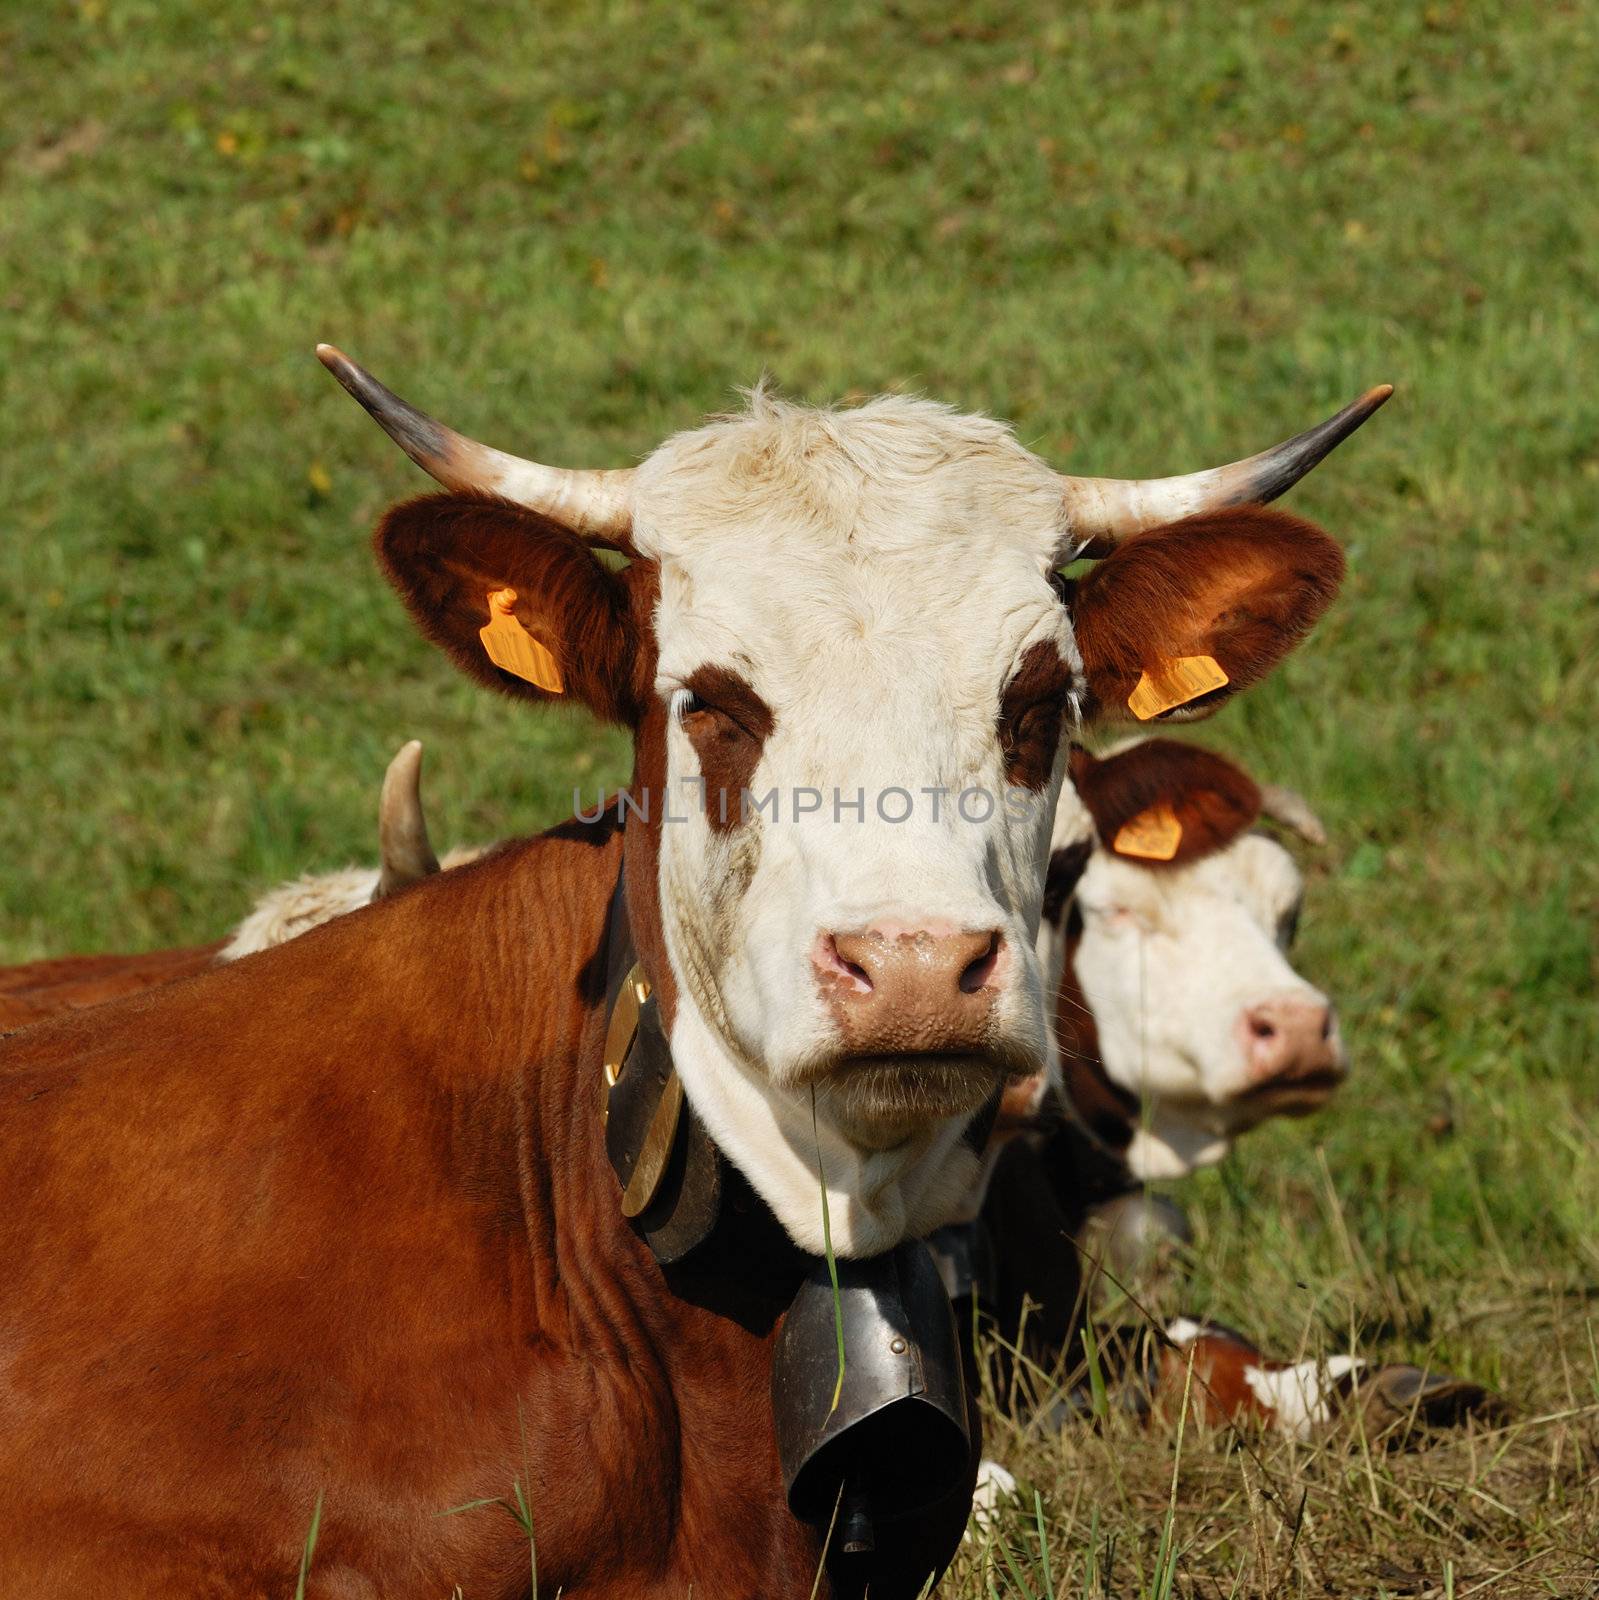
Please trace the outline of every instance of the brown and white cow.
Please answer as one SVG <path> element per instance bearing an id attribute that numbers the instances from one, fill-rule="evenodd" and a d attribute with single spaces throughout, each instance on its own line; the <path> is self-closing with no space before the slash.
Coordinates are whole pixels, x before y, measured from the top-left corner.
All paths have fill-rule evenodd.
<path id="1" fill-rule="evenodd" d="M 1119 1152 L 1133 1178 L 1146 1180 L 1180 1177 L 1223 1158 L 1235 1136 L 1271 1116 L 1318 1109 L 1343 1081 L 1348 1065 L 1333 1006 L 1287 959 L 1303 900 L 1304 880 L 1290 852 L 1255 826 L 1267 809 L 1314 838 L 1321 826 L 1298 797 L 1279 789 L 1262 789 L 1239 766 L 1199 746 L 1154 738 L 1101 759 L 1080 748 L 1070 755 L 1071 780 L 1056 814 L 1039 950 L 1047 972 L 1059 975 L 1054 1036 L 1065 1095 L 1094 1136 Z"/>
<path id="2" fill-rule="evenodd" d="M 1173 659 L 1206 656 L 1226 678 L 1206 705 L 1261 677 L 1302 635 L 1335 591 L 1342 559 L 1327 536 L 1295 518 L 1233 503 L 1277 493 L 1383 398 L 1378 392 L 1320 431 L 1238 467 L 1152 485 L 1061 479 L 995 423 L 904 398 L 828 413 L 753 396 L 747 411 L 670 440 L 632 473 L 572 474 L 515 462 L 449 434 L 330 351 L 327 363 L 412 454 L 454 489 L 391 510 L 376 535 L 379 558 L 424 632 L 478 681 L 532 703 L 572 702 L 634 733 L 632 815 L 565 825 L 193 980 L 21 1031 L 0 1045 L 0 1256 L 8 1265 L 0 1331 L 0 1549 L 10 1581 L 31 1593 L 240 1593 L 281 1586 L 298 1565 L 313 1504 L 324 1501 L 310 1593 L 516 1595 L 529 1588 L 529 1540 L 511 1517 L 476 1500 L 526 1498 L 540 1586 L 576 1596 L 809 1594 L 823 1534 L 788 1511 L 769 1406 L 774 1338 L 786 1300 L 751 1259 L 697 1274 L 660 1265 L 626 1218 L 602 1131 L 607 974 L 620 936 L 646 972 L 689 1108 L 793 1242 L 822 1247 L 824 1176 L 835 1248 L 864 1256 L 944 1221 L 977 1171 L 963 1130 L 1003 1081 L 1040 1063 L 1047 1028 L 1034 942 L 1065 727 L 1171 678 Z M 959 1495 L 917 1541 L 833 1570 L 837 1588 L 911 1594 L 947 1559 L 966 1517 Z M 977 821 L 948 805 L 879 814 L 880 793 L 986 790 L 1011 802 Z M 1071 590 L 1052 575 L 1084 548 L 1111 552 Z M 809 796 L 837 788 L 864 807 L 819 819 Z M 742 790 L 778 794 L 778 814 L 741 807 Z M 595 557 L 595 542 L 627 555 L 620 570 Z M 516 675 L 485 655 L 490 628 Z"/>
<path id="3" fill-rule="evenodd" d="M 1276 786 L 1258 786 L 1238 765 L 1192 744 L 1161 738 L 1131 744 L 1103 760 L 1074 747 L 1055 816 L 1037 949 L 1055 1019 L 1043 1071 L 1007 1086 L 990 1146 L 992 1160 L 1013 1136 L 1061 1121 L 1081 1151 L 1058 1164 L 1079 1183 L 1117 1194 L 1145 1181 L 1179 1177 L 1221 1159 L 1238 1133 L 1269 1116 L 1313 1111 L 1335 1090 L 1347 1067 L 1331 1003 L 1286 960 L 1303 899 L 1304 879 L 1288 850 L 1252 825 L 1264 815 L 1315 843 L 1326 842 L 1320 822 L 1298 794 Z"/>
<path id="4" fill-rule="evenodd" d="M 999 1135 L 1020 1131 L 999 1156 L 983 1213 L 996 1256 L 996 1309 L 1003 1342 L 1015 1344 L 1026 1326 L 1035 1363 L 1077 1356 L 1085 1301 L 1081 1250 L 1091 1262 L 1107 1251 L 1117 1276 L 1134 1271 L 1140 1251 L 1159 1247 L 1162 1223 L 1181 1237 L 1180 1212 L 1139 1192 L 1144 1180 L 1176 1178 L 1222 1158 L 1236 1134 L 1274 1114 L 1303 1114 L 1325 1102 L 1346 1072 L 1331 1003 L 1286 960 L 1303 899 L 1304 879 L 1288 850 L 1255 827 L 1267 806 L 1309 836 L 1321 826 L 1297 795 L 1261 789 L 1235 762 L 1191 744 L 1157 737 L 1099 759 L 1076 747 L 1057 811 L 1038 947 L 1057 994 L 1054 1037 L 1048 1076 L 1011 1087 Z M 1035 1308 L 1024 1322 L 1023 1298 Z"/>
<path id="5" fill-rule="evenodd" d="M 1179 1210 L 1139 1189 L 1144 1180 L 1177 1178 L 1222 1159 L 1237 1136 L 1274 1115 L 1303 1115 L 1324 1106 L 1346 1074 L 1347 1062 L 1331 1004 L 1287 960 L 1303 900 L 1304 880 L 1290 852 L 1255 826 L 1266 815 L 1315 843 L 1325 842 L 1321 824 L 1297 793 L 1256 783 L 1234 762 L 1193 745 L 1153 738 L 1100 759 L 1076 748 L 1056 816 L 1039 949 L 1046 974 L 1058 975 L 1053 1084 L 1018 1084 L 1007 1093 L 1014 1128 L 1035 1124 L 1000 1153 L 982 1214 L 993 1254 L 993 1305 L 1003 1348 L 1025 1346 L 1032 1366 L 1067 1377 L 1081 1365 L 1088 1278 L 1103 1260 L 1119 1281 L 1136 1280 L 1140 1255 L 1187 1236 Z M 1451 1421 L 1486 1402 L 1479 1387 L 1412 1367 L 1373 1367 L 1351 1355 L 1291 1362 L 1268 1358 L 1242 1333 L 1184 1316 L 1158 1332 L 1099 1329 L 1103 1361 L 1121 1377 L 1126 1399 L 1160 1412 L 1180 1405 L 1192 1354 L 1194 1403 L 1213 1421 L 1252 1419 L 1299 1437 L 1355 1400 L 1379 1421 Z M 1056 1415 L 1072 1416 L 1089 1393 L 1081 1387 Z"/>

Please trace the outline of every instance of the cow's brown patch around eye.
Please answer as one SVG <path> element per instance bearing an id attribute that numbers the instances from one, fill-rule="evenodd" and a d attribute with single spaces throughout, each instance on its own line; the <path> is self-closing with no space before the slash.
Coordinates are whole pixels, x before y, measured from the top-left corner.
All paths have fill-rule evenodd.
<path id="1" fill-rule="evenodd" d="M 689 676 L 683 683 L 699 704 L 682 716 L 682 724 L 698 756 L 705 787 L 706 814 L 713 832 L 727 832 L 742 821 L 742 800 L 775 722 L 772 711 L 744 678 L 727 667 L 705 665 Z"/>
<path id="2" fill-rule="evenodd" d="M 1028 648 L 1002 695 L 997 727 L 1010 783 L 1035 791 L 1042 790 L 1048 783 L 1055 759 L 1074 673 L 1052 641 L 1041 641 Z"/>

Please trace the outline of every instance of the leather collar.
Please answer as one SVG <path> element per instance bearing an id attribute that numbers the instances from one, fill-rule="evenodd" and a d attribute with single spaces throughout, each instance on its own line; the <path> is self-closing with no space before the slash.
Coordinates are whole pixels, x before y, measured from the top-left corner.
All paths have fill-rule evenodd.
<path id="1" fill-rule="evenodd" d="M 624 881 L 620 876 L 611 900 L 606 937 L 605 1139 L 607 1154 L 622 1190 L 622 1211 L 681 1295 L 701 1303 L 711 1299 L 735 1316 L 746 1311 L 764 1322 L 788 1305 L 811 1263 L 737 1168 L 723 1155 L 682 1091 L 660 1019 L 658 1003 L 640 969 L 628 922 Z"/>

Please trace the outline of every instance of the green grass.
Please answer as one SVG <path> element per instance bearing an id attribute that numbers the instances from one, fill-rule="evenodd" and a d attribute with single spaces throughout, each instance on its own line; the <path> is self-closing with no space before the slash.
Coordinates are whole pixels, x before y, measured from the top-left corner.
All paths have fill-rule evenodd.
<path id="1" fill-rule="evenodd" d="M 1599 19 L 1582 5 L 1078 4 L 707 5 L 43 0 L 0 16 L 0 396 L 7 422 L 0 558 L 0 958 L 155 945 L 219 934 L 261 888 L 293 872 L 371 857 L 377 776 L 401 739 L 423 737 L 439 843 L 523 832 L 563 815 L 572 789 L 622 775 L 621 744 L 562 714 L 535 719 L 456 680 L 383 591 L 363 544 L 378 511 L 422 482 L 311 360 L 316 338 L 336 340 L 411 397 L 478 436 L 567 464 L 625 464 L 765 371 L 811 399 L 907 386 L 1002 415 L 1062 468 L 1132 474 L 1182 470 L 1258 448 L 1385 379 L 1399 396 L 1292 500 L 1347 542 L 1353 572 L 1341 604 L 1288 669 L 1200 734 L 1312 797 L 1334 840 L 1314 861 L 1302 962 L 1341 1002 L 1357 1074 L 1332 1115 L 1257 1135 L 1234 1164 L 1189 1188 L 1204 1250 L 1189 1301 L 1295 1348 L 1302 1337 L 1433 1357 L 1504 1388 L 1524 1416 L 1590 1408 L 1522 1433 L 1496 1467 L 1489 1443 L 1371 1463 L 1359 1450 L 1268 1458 L 1308 1511 L 1292 1557 L 1269 1473 L 1202 1432 L 1185 1441 L 1173 1535 L 1177 1592 L 1407 1593 L 1380 1563 L 1473 1593 L 1557 1592 L 1594 1548 L 1592 1298 L 1599 1288 L 1595 909 L 1599 909 L 1599 514 Z M 1007 1447 L 1040 1490 L 1059 1593 L 1142 1593 L 1152 1583 L 1171 1478 L 1171 1441 L 1085 1437 Z M 1010 1567 L 971 1560 L 952 1593 L 1023 1592 Z M 1042 1573 L 1030 1503 L 1012 1530 L 1035 1593 Z"/>

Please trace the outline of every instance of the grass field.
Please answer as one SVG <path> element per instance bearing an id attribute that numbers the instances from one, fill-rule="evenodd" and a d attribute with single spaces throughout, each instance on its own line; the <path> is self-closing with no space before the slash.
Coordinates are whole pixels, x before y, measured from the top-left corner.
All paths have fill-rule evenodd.
<path id="1" fill-rule="evenodd" d="M 1186 1190 L 1202 1242 L 1188 1304 L 1298 1348 L 1427 1358 L 1499 1387 L 1514 1406 L 1509 1428 L 1422 1451 L 1247 1444 L 1194 1431 L 1171 1436 L 1024 1437 L 998 1424 L 1000 1452 L 1041 1500 L 1046 1563 L 1030 1503 L 947 1586 L 956 1595 L 1579 1594 L 1599 1560 L 1599 1233 L 1599 866 L 1599 142 L 1599 17 L 1590 6 L 1378 3 L 974 5 L 447 4 L 442 0 L 44 0 L 0 11 L 0 392 L 7 420 L 0 560 L 0 959 L 214 937 L 275 879 L 371 856 L 376 779 L 402 738 L 425 739 L 436 838 L 476 841 L 553 822 L 584 786 L 623 775 L 625 750 L 579 721 L 523 715 L 460 681 L 407 625 L 364 549 L 377 512 L 422 480 L 315 365 L 311 344 L 332 338 L 415 400 L 479 437 L 568 465 L 625 464 L 765 371 L 806 399 L 908 387 L 1004 416 L 1062 468 L 1135 475 L 1184 470 L 1258 449 L 1384 379 L 1400 387 L 1391 405 L 1292 499 L 1347 543 L 1352 575 L 1340 605 L 1288 669 L 1199 734 L 1313 799 L 1333 838 L 1316 856 L 1300 964 L 1339 998 L 1357 1072 L 1332 1114 L 1257 1135 L 1234 1163 Z"/>

